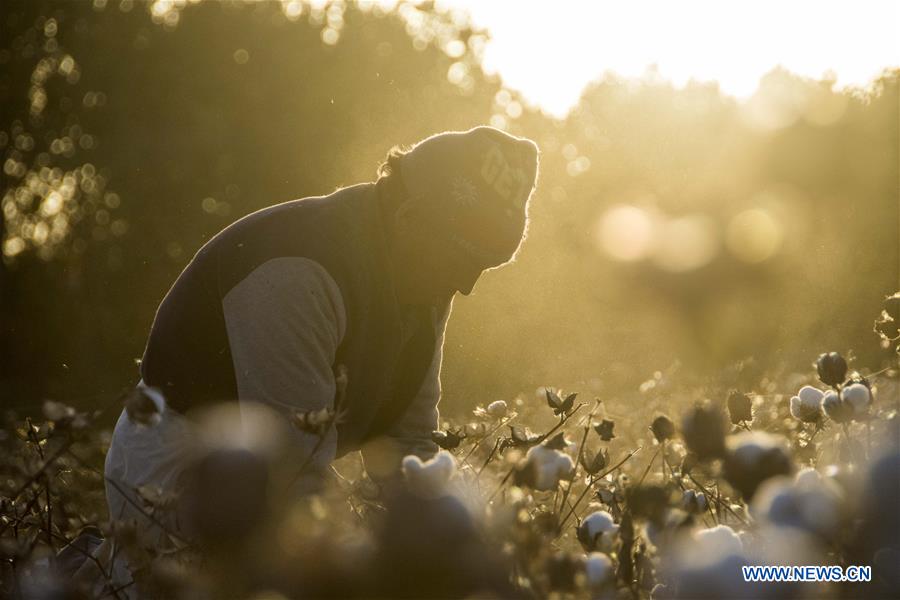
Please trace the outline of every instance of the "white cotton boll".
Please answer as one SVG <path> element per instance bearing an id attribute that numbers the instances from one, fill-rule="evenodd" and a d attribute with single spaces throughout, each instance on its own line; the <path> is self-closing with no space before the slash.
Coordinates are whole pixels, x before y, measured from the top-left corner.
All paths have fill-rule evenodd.
<path id="1" fill-rule="evenodd" d="M 803 386 L 798 393 L 798 395 L 791 398 L 790 403 L 790 411 L 792 415 L 799 420 L 806 422 L 814 422 L 820 419 L 824 393 L 820 390 L 811 386 Z"/>
<path id="2" fill-rule="evenodd" d="M 664 453 L 667 464 L 674 467 L 680 467 L 685 456 L 686 456 L 687 452 L 684 446 L 681 442 L 674 442 L 670 441 L 666 448 Z"/>
<path id="3" fill-rule="evenodd" d="M 560 479 L 568 479 L 573 473 L 575 466 L 571 457 L 564 453 L 547 447 L 543 445 L 538 445 L 531 448 L 526 455 L 526 463 L 524 469 L 534 480 L 526 482 L 538 490 L 548 490 L 555 489 L 559 483 Z"/>
<path id="4" fill-rule="evenodd" d="M 487 405 L 486 411 L 489 415 L 496 418 L 500 418 L 506 415 L 508 411 L 508 407 L 507 403 L 503 400 L 497 400 Z"/>
<path id="5" fill-rule="evenodd" d="M 740 538 L 731 527 L 724 525 L 719 525 L 715 527 L 698 531 L 693 536 L 697 546 L 697 550 L 702 553 L 711 556 L 722 557 L 742 554 L 743 550 L 743 545 Z"/>
<path id="6" fill-rule="evenodd" d="M 424 497 L 434 498 L 445 494 L 448 483 L 456 471 L 456 462 L 454 458 L 449 452 L 442 450 L 429 460 L 424 462 L 416 455 L 407 455 L 402 462 L 402 471 L 412 491 Z"/>
<path id="7" fill-rule="evenodd" d="M 585 570 L 588 586 L 595 590 L 602 587 L 614 579 L 614 570 L 612 561 L 607 555 L 599 552 L 592 552 L 587 557 L 585 564 Z"/>
<path id="8" fill-rule="evenodd" d="M 847 406 L 841 399 L 837 392 L 830 390 L 825 393 L 822 402 L 822 408 L 824 413 L 833 420 L 840 423 L 847 421 L 852 411 L 847 411 Z"/>
<path id="9" fill-rule="evenodd" d="M 864 385 L 860 383 L 855 383 L 843 388 L 840 395 L 842 400 L 853 407 L 854 416 L 859 416 L 865 414 L 871 401 L 871 395 L 869 389 Z"/>
<path id="10" fill-rule="evenodd" d="M 824 392 L 812 386 L 806 385 L 801 388 L 798 393 L 799 398 L 805 403 L 810 404 L 815 404 L 820 403 L 824 395 Z"/>
<path id="11" fill-rule="evenodd" d="M 577 530 L 577 536 L 583 547 L 588 551 L 602 550 L 607 552 L 613 549 L 615 538 L 619 530 L 619 526 L 614 522 L 612 517 L 607 511 L 595 511 L 589 515 L 582 521 Z"/>
<path id="12" fill-rule="evenodd" d="M 837 533 L 840 524 L 843 496 L 841 490 L 830 480 L 822 477 L 815 469 L 808 468 L 800 471 L 793 481 L 783 477 L 775 478 L 763 484 L 752 505 L 753 514 L 774 525 L 791 527 L 828 537 Z"/>
<path id="13" fill-rule="evenodd" d="M 663 556 L 660 569 L 673 591 L 672 597 L 686 598 L 707 597 L 713 598 L 748 597 L 755 597 L 741 575 L 741 566 L 748 563 L 742 541 L 738 534 L 728 526 L 720 525 L 709 529 L 705 529 L 693 532 L 690 536 L 675 538 L 676 545 Z"/>

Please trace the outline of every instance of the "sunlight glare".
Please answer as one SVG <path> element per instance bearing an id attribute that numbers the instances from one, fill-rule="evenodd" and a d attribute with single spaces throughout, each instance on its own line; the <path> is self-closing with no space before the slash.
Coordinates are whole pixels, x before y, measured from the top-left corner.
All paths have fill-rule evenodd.
<path id="1" fill-rule="evenodd" d="M 749 209 L 735 216 L 729 224 L 726 233 L 726 245 L 729 251 L 737 258 L 748 263 L 760 263 L 773 256 L 780 248 L 783 238 L 782 227 L 768 211 L 761 209 Z"/>
<path id="2" fill-rule="evenodd" d="M 740 3 L 696 0 L 675 3 L 653 0 L 614 3 L 577 0 L 498 2 L 471 0 L 438 0 L 437 7 L 468 10 L 476 26 L 486 27 L 491 35 L 484 54 L 485 71 L 500 74 L 506 85 L 523 93 L 525 99 L 560 118 L 577 102 L 585 85 L 609 71 L 628 78 L 642 78 L 654 64 L 660 76 L 681 87 L 690 81 L 716 81 L 724 92 L 745 100 L 756 90 L 760 77 L 779 66 L 805 77 L 819 78 L 832 73 L 840 85 L 865 86 L 887 66 L 900 66 L 900 45 L 896 41 L 900 4 L 886 0 L 861 0 L 850 5 L 837 0 L 782 2 L 767 0 Z"/>
<path id="3" fill-rule="evenodd" d="M 653 249 L 656 225 L 653 218 L 646 210 L 630 205 L 619 205 L 611 208 L 602 217 L 598 230 L 597 240 L 603 250 L 614 259 L 625 262 L 631 262 L 640 260 L 648 256 Z"/>
<path id="4" fill-rule="evenodd" d="M 719 240 L 714 222 L 709 217 L 702 215 L 689 215 L 668 220 L 660 229 L 657 243 L 654 248 L 653 261 L 664 270 L 676 273 L 681 273 L 694 270 L 704 266 L 713 260 L 718 252 Z"/>

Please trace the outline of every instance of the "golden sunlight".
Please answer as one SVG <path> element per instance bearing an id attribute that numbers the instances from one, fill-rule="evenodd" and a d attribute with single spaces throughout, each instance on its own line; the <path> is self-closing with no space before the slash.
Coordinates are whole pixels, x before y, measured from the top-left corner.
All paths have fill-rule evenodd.
<path id="1" fill-rule="evenodd" d="M 485 49 L 485 70 L 501 74 L 506 84 L 549 113 L 562 117 L 577 101 L 585 85 L 608 71 L 626 77 L 662 76 L 680 87 L 691 80 L 716 81 L 724 93 L 745 99 L 754 92 L 761 76 L 778 66 L 810 78 L 836 77 L 838 86 L 865 86 L 887 65 L 900 65 L 900 46 L 897 42 L 900 4 L 889 0 L 863 0 L 851 3 L 836 0 L 784 2 L 765 0 L 750 2 L 718 2 L 714 0 L 609 2 L 589 2 L 581 0 L 490 2 L 471 0 L 438 0 L 437 6 L 468 11 L 475 25 L 489 29 L 491 39 Z M 841 107 L 819 107 L 826 120 Z"/>

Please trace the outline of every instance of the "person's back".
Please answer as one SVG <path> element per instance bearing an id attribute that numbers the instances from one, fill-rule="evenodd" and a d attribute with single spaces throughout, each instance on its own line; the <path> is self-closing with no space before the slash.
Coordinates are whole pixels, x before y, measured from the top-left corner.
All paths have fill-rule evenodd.
<path id="1" fill-rule="evenodd" d="M 430 434 L 437 428 L 443 334 L 454 292 L 468 293 L 482 272 L 511 260 L 522 239 L 527 220 L 527 204 L 537 176 L 536 145 L 484 126 L 464 133 L 446 133 L 428 138 L 406 153 L 392 151 L 379 173 L 378 182 L 347 187 L 327 196 L 293 201 L 260 210 L 225 228 L 200 250 L 176 281 L 158 308 L 141 365 L 141 392 L 152 399 L 161 414 L 153 428 L 133 421 L 125 410 L 118 421 L 106 462 L 107 493 L 112 519 L 128 516 L 139 503 L 133 492 L 146 484 L 175 492 L 185 487 L 183 479 L 196 449 L 191 414 L 198 409 L 238 400 L 242 408 L 258 404 L 301 424 L 309 414 L 326 415 L 314 428 L 296 427 L 290 443 L 299 457 L 298 492 L 317 490 L 335 456 L 362 448 L 367 471 L 377 482 L 395 478 L 406 454 L 429 458 L 438 449 Z"/>
<path id="2" fill-rule="evenodd" d="M 238 395 L 223 306 L 223 302 L 230 292 L 255 270 L 269 261 L 286 258 L 300 258 L 313 261 L 327 270 L 333 279 L 338 272 L 344 278 L 348 265 L 371 256 L 358 248 L 375 242 L 376 223 L 366 223 L 377 214 L 374 185 L 365 184 L 341 190 L 329 196 L 291 201 L 262 209 L 239 220 L 220 232 L 202 247 L 178 278 L 160 305 L 154 320 L 141 364 L 141 374 L 144 384 L 161 389 L 170 407 L 182 412 L 215 402 L 238 400 Z M 340 291 L 345 295 L 351 290 L 346 287 Z"/>

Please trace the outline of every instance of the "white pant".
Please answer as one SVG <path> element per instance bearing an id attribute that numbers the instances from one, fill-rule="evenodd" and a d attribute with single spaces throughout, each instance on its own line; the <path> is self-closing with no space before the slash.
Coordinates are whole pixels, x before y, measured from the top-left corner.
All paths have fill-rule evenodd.
<path id="1" fill-rule="evenodd" d="M 161 510 L 147 505 L 137 490 L 145 486 L 147 494 L 177 494 L 181 489 L 181 478 L 186 466 L 190 464 L 197 448 L 196 433 L 190 422 L 182 415 L 167 408 L 159 397 L 162 408 L 160 422 L 151 426 L 134 423 L 123 409 L 115 427 L 105 463 L 106 495 L 112 524 L 134 522 L 139 544 L 150 548 L 170 545 L 166 531 L 182 533 L 175 509 Z M 133 580 L 125 548 L 117 547 L 114 537 L 108 537 L 94 553 L 107 571 L 115 587 L 125 586 Z M 133 599 L 142 598 L 137 586 L 132 585 L 120 591 L 119 595 Z M 95 591 L 100 591 L 107 582 L 107 577 L 95 573 L 85 576 L 96 582 Z M 164 526 L 165 530 L 148 518 L 147 513 Z M 93 562 L 89 561 L 83 568 L 92 569 Z M 147 389 L 145 393 L 159 395 L 155 390 Z"/>

